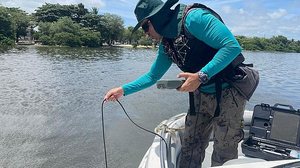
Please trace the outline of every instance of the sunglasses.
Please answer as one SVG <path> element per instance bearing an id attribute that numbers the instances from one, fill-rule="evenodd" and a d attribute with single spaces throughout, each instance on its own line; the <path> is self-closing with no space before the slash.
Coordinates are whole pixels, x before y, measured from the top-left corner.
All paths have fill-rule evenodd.
<path id="1" fill-rule="evenodd" d="M 147 21 L 141 26 L 144 32 L 147 33 L 149 30 L 149 21 Z"/>

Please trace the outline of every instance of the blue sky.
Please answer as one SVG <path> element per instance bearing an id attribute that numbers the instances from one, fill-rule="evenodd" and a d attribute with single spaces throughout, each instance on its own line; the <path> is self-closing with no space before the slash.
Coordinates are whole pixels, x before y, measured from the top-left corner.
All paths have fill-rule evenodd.
<path id="1" fill-rule="evenodd" d="M 196 2 L 200 2 L 210 7 L 220 14 L 226 24 L 233 33 L 235 35 L 266 37 L 268 38 L 277 35 L 283 35 L 291 39 L 300 40 L 300 0 L 200 0 L 196 1 L 188 0 L 180 0 L 179 3 L 189 4 Z M 122 17 L 124 21 L 124 26 L 134 26 L 136 23 L 135 17 L 133 11 L 138 0 L 62 0 L 8 0 L 0 0 L 1 5 L 9 7 L 19 7 L 29 13 L 32 13 L 37 7 L 42 6 L 45 2 L 49 3 L 74 4 L 83 3 L 86 8 L 90 9 L 93 7 L 97 7 L 100 13 L 111 13 L 116 14 Z"/>

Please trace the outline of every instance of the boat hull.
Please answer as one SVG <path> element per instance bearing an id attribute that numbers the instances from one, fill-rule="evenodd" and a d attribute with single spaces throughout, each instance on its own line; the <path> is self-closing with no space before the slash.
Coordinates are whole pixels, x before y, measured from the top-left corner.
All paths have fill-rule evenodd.
<path id="1" fill-rule="evenodd" d="M 172 117 L 170 119 L 162 121 L 155 129 L 156 134 L 157 133 L 165 139 L 167 143 L 167 147 L 164 142 L 160 137 L 156 136 L 155 137 L 152 144 L 147 151 L 144 156 L 140 163 L 139 168 L 176 168 L 181 149 L 181 138 L 183 134 L 186 114 L 182 113 Z M 245 137 L 248 137 L 249 127 L 251 124 L 252 115 L 253 111 L 245 111 L 244 116 L 244 127 Z M 211 157 L 213 150 L 213 146 L 212 135 L 211 140 L 207 149 L 206 150 L 206 156 L 203 162 L 203 167 L 209 167 L 211 162 Z M 252 162 L 265 161 L 261 159 L 248 159 L 250 158 L 245 159 L 245 156 L 241 152 L 241 147 L 240 142 L 238 152 L 239 150 L 239 156 L 240 160 L 244 163 L 248 161 Z M 235 163 L 239 163 L 237 160 Z"/>

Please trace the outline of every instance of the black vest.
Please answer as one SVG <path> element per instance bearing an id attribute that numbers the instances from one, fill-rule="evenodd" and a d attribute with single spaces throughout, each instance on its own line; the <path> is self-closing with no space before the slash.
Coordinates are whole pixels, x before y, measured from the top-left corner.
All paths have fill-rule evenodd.
<path id="1" fill-rule="evenodd" d="M 223 22 L 220 16 L 215 12 L 209 8 L 204 5 L 196 3 L 192 5 L 185 8 L 182 17 L 182 21 L 181 32 L 175 39 L 165 38 L 162 39 L 162 43 L 164 47 L 164 51 L 177 66 L 184 72 L 195 73 L 199 71 L 214 57 L 218 50 L 211 47 L 204 42 L 196 38 L 188 32 L 184 26 L 185 19 L 190 10 L 194 8 L 199 8 L 207 10 L 222 22 Z M 239 65 L 245 60 L 242 54 L 239 54 L 229 65 L 220 72 L 210 79 L 206 85 L 210 84 L 215 83 L 216 95 L 217 105 L 214 117 L 219 116 L 220 112 L 220 107 L 219 105 L 221 97 L 222 91 L 222 83 L 226 81 L 222 79 L 235 75 L 234 74 L 234 68 Z M 189 92 L 189 101 L 190 107 L 189 111 L 190 115 L 195 115 L 194 96 L 193 92 Z M 200 85 L 203 86 L 203 84 Z"/>
<path id="2" fill-rule="evenodd" d="M 211 47 L 202 41 L 196 38 L 188 32 L 184 26 L 184 22 L 187 15 L 191 9 L 196 8 L 201 8 L 207 10 L 222 22 L 223 22 L 220 16 L 215 12 L 211 9 L 201 4 L 196 4 L 191 5 L 185 8 L 183 13 L 182 20 L 181 32 L 177 37 L 173 39 L 167 38 L 162 38 L 162 43 L 164 47 L 164 51 L 177 66 L 184 72 L 196 73 L 210 61 L 213 60 L 212 59 L 219 50 Z M 232 63 L 223 70 L 213 77 L 208 84 L 214 83 L 215 78 L 230 74 L 234 67 L 244 61 L 244 58 L 241 53 Z"/>

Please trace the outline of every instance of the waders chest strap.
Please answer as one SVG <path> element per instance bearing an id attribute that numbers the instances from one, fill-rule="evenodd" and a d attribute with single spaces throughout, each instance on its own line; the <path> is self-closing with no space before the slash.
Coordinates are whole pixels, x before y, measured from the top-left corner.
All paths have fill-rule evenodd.
<path id="1" fill-rule="evenodd" d="M 220 107 L 222 92 L 222 83 L 221 79 L 216 79 L 215 85 L 216 93 L 216 99 L 217 103 L 215 112 L 214 113 L 214 118 L 219 116 L 220 114 Z M 194 94 L 193 92 L 189 92 L 189 114 L 192 115 L 196 115 L 194 99 Z"/>
<path id="2" fill-rule="evenodd" d="M 193 92 L 189 92 L 189 107 L 190 105 L 189 110 L 190 115 L 196 115 L 194 103 L 194 93 Z"/>

